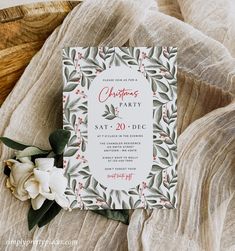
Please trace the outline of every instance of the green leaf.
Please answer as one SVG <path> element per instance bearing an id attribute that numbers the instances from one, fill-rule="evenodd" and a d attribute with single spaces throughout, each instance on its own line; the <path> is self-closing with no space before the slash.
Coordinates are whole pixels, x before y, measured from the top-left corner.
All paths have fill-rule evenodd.
<path id="1" fill-rule="evenodd" d="M 157 86 L 155 82 L 156 81 L 152 81 L 152 91 L 155 93 L 157 90 Z"/>
<path id="2" fill-rule="evenodd" d="M 109 219 L 116 220 L 114 221 L 119 221 L 127 225 L 129 224 L 129 210 L 94 210 L 92 211 L 103 216 Z"/>
<path id="3" fill-rule="evenodd" d="M 156 204 L 158 202 L 155 200 L 148 200 L 148 202 L 152 204 Z"/>
<path id="4" fill-rule="evenodd" d="M 172 75 L 170 74 L 172 73 L 166 72 L 164 76 L 165 76 L 166 79 L 171 80 L 173 79 Z"/>
<path id="5" fill-rule="evenodd" d="M 74 61 L 75 59 L 76 54 L 76 50 L 74 48 L 71 53 L 72 60 Z"/>
<path id="6" fill-rule="evenodd" d="M 170 204 L 165 204 L 164 206 L 168 209 L 174 209 L 174 206 Z"/>
<path id="7" fill-rule="evenodd" d="M 132 57 L 127 55 L 123 55 L 122 57 L 124 60 L 128 60 L 133 59 Z"/>
<path id="8" fill-rule="evenodd" d="M 138 63 L 133 61 L 128 61 L 128 64 L 131 65 L 138 65 Z"/>
<path id="9" fill-rule="evenodd" d="M 139 59 L 140 55 L 140 51 L 141 50 L 137 49 L 135 55 L 137 62 Z"/>
<path id="10" fill-rule="evenodd" d="M 158 165 L 152 165 L 152 169 L 150 170 L 155 171 L 161 171 L 165 168 Z"/>
<path id="11" fill-rule="evenodd" d="M 141 200 L 140 199 L 136 201 L 134 205 L 134 208 L 139 208 L 137 207 L 141 204 Z"/>
<path id="12" fill-rule="evenodd" d="M 165 100 L 170 101 L 170 99 L 166 93 L 159 92 L 160 97 Z"/>
<path id="13" fill-rule="evenodd" d="M 5 166 L 4 169 L 4 174 L 9 177 L 11 172 L 11 169 L 7 166 Z"/>
<path id="14" fill-rule="evenodd" d="M 155 175 L 153 175 L 150 180 L 148 184 L 148 187 L 151 188 L 152 188 L 152 187 L 154 183 L 154 181 Z"/>
<path id="15" fill-rule="evenodd" d="M 106 119 L 111 120 L 117 117 L 114 115 L 109 115 L 105 117 Z"/>
<path id="16" fill-rule="evenodd" d="M 157 188 L 161 188 L 160 187 L 162 183 L 162 171 L 160 171 L 156 177 L 155 175 L 155 180 L 156 178 L 155 183 Z"/>
<path id="17" fill-rule="evenodd" d="M 110 112 L 108 105 L 105 105 L 106 110 L 109 112 Z"/>
<path id="18" fill-rule="evenodd" d="M 77 203 L 77 200 L 75 200 L 71 203 L 70 208 L 73 209 Z"/>
<path id="19" fill-rule="evenodd" d="M 91 58 L 95 59 L 98 53 L 98 48 L 96 47 L 91 47 Z"/>
<path id="20" fill-rule="evenodd" d="M 133 55 L 134 53 L 134 47 L 129 47 L 129 50 L 132 56 L 135 56 Z"/>
<path id="21" fill-rule="evenodd" d="M 90 48 L 89 46 L 84 54 L 84 57 L 85 59 L 89 57 L 90 52 Z"/>
<path id="22" fill-rule="evenodd" d="M 70 73 L 69 78 L 69 80 L 73 79 L 74 75 L 75 76 L 77 72 L 78 71 L 74 70 Z"/>
<path id="23" fill-rule="evenodd" d="M 67 82 L 69 79 L 69 69 L 70 68 L 66 67 L 65 66 L 64 73 L 66 80 Z"/>
<path id="24" fill-rule="evenodd" d="M 168 153 L 164 148 L 158 145 L 156 145 L 157 150 L 160 152 L 163 157 L 168 157 L 169 154 Z"/>
<path id="25" fill-rule="evenodd" d="M 66 86 L 65 86 L 63 90 L 65 92 L 69 92 L 74 90 L 78 85 L 76 84 L 70 84 Z"/>
<path id="26" fill-rule="evenodd" d="M 148 73 L 154 75 L 158 72 L 155 70 L 147 70 Z"/>
<path id="27" fill-rule="evenodd" d="M 71 48 L 67 47 L 63 49 L 63 50 L 66 55 L 66 57 L 69 57 L 70 49 Z"/>
<path id="28" fill-rule="evenodd" d="M 168 88 L 165 83 L 162 82 L 158 80 L 157 81 L 158 86 L 160 86 L 161 90 L 164 92 L 168 92 Z"/>
<path id="29" fill-rule="evenodd" d="M 85 139 L 82 139 L 81 146 L 82 153 L 83 152 L 85 152 L 86 148 L 86 144 L 84 140 Z"/>
<path id="30" fill-rule="evenodd" d="M 157 59 L 158 58 L 161 56 L 162 51 L 162 47 L 160 46 L 161 47 L 156 47 L 156 55 L 155 53 Z"/>
<path id="31" fill-rule="evenodd" d="M 85 87 L 86 83 L 86 79 L 85 79 L 84 75 L 82 75 L 81 84 L 82 87 Z"/>
<path id="32" fill-rule="evenodd" d="M 83 111 L 87 111 L 87 107 L 85 106 L 81 106 L 83 105 L 79 106 L 78 105 L 78 109 L 82 110 Z"/>
<path id="33" fill-rule="evenodd" d="M 78 180 L 74 179 L 72 181 L 72 190 L 75 192 L 77 185 L 77 181 Z"/>
<path id="34" fill-rule="evenodd" d="M 80 77 L 77 77 L 70 79 L 69 82 L 79 82 L 80 81 Z"/>
<path id="35" fill-rule="evenodd" d="M 94 72 L 87 70 L 89 71 L 86 70 L 85 72 L 85 70 L 82 72 L 88 75 L 90 75 Z"/>
<path id="36" fill-rule="evenodd" d="M 161 101 L 157 100 L 153 100 L 153 107 L 156 108 L 157 106 L 157 108 L 163 104 Z"/>
<path id="37" fill-rule="evenodd" d="M 154 47 L 152 47 L 148 53 L 148 57 L 151 58 L 153 56 L 154 52 Z"/>
<path id="38" fill-rule="evenodd" d="M 127 54 L 129 54 L 129 53 L 126 47 L 119 47 L 119 49 L 123 52 Z"/>
<path id="39" fill-rule="evenodd" d="M 156 148 L 153 144 L 153 156 L 156 156 L 157 154 Z"/>
<path id="40" fill-rule="evenodd" d="M 24 145 L 15 141 L 12 140 L 6 137 L 0 137 L 0 141 L 2 141 L 2 143 L 11 148 L 17 150 L 23 150 L 28 147 L 29 147 L 28 145 Z"/>
<path id="41" fill-rule="evenodd" d="M 60 211 L 62 209 L 55 201 L 46 213 L 41 219 L 38 223 L 38 225 L 40 228 L 44 226 L 49 223 L 52 219 L 56 217 L 56 216 Z"/>
<path id="42" fill-rule="evenodd" d="M 55 131 L 49 136 L 49 141 L 53 151 L 56 154 L 62 154 L 66 145 L 67 144 L 69 139 L 71 135 L 71 132 L 66 130 L 60 129 L 59 129 Z"/>
<path id="43" fill-rule="evenodd" d="M 159 161 L 160 159 L 161 163 L 168 166 L 171 165 L 167 159 L 160 157 L 159 156 Z"/>
<path id="44" fill-rule="evenodd" d="M 38 155 L 43 155 L 43 154 L 47 155 L 49 152 L 50 151 L 45 151 L 33 146 L 29 147 L 28 147 L 24 149 L 24 150 L 17 153 L 16 156 L 18 158 L 28 157 Z"/>
<path id="45" fill-rule="evenodd" d="M 113 115 L 115 115 L 115 109 L 113 105 L 111 103 L 110 110 Z"/>
<path id="46" fill-rule="evenodd" d="M 28 213 L 28 226 L 29 230 L 30 230 L 39 223 L 39 222 L 48 211 L 52 205 L 53 205 L 54 201 L 48 200 L 46 200 L 43 204 L 41 208 L 37 210 L 35 210 L 31 207 Z"/>
<path id="47" fill-rule="evenodd" d="M 162 108 L 160 105 L 159 109 L 156 109 L 154 116 L 154 118 L 157 124 L 159 124 L 160 121 L 162 117 Z"/>
<path id="48" fill-rule="evenodd" d="M 136 191 L 128 191 L 128 194 L 133 195 L 138 195 L 138 192 Z"/>
<path id="49" fill-rule="evenodd" d="M 76 148 L 74 149 L 70 149 L 64 153 L 64 157 L 70 157 L 74 155 L 77 151 L 79 149 Z"/>
<path id="50" fill-rule="evenodd" d="M 64 65 L 72 65 L 74 64 L 69 61 L 64 61 L 64 63 L 63 61 Z"/>

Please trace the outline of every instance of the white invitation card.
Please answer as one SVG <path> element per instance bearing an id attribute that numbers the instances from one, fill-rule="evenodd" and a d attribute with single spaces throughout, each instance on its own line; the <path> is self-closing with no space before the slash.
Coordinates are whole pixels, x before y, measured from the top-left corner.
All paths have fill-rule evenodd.
<path id="1" fill-rule="evenodd" d="M 71 137 L 64 153 L 64 166 L 68 182 L 66 193 L 72 208 L 91 209 L 123 209 L 146 208 L 176 208 L 177 201 L 176 196 L 177 170 L 177 132 L 176 128 L 177 110 L 176 99 L 177 101 L 176 61 L 177 49 L 172 47 L 78 47 L 76 48 L 64 48 L 63 53 L 63 77 L 64 81 L 63 98 L 63 129 L 71 131 Z"/>

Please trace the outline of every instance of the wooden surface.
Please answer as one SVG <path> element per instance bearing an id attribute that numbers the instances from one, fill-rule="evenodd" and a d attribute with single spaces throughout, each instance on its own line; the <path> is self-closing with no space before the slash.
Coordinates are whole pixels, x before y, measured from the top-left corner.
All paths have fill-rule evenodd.
<path id="1" fill-rule="evenodd" d="M 56 2 L 61 1 L 65 1 L 66 3 L 66 0 L 4 0 L 0 1 L 0 9 L 4 9 L 16 6 L 19 6 L 29 4 L 40 2 L 41 3 L 45 2 L 58 1 Z M 79 0 L 70 0 L 70 2 L 72 1 L 76 2 Z"/>
<path id="2" fill-rule="evenodd" d="M 14 86 L 17 81 L 32 58 L 41 47 L 47 38 L 59 24 L 60 25 L 68 13 L 72 10 L 74 6 L 78 5 L 80 1 L 75 2 L 53 2 L 32 4 L 0 10 L 0 88 L 0 106 Z"/>

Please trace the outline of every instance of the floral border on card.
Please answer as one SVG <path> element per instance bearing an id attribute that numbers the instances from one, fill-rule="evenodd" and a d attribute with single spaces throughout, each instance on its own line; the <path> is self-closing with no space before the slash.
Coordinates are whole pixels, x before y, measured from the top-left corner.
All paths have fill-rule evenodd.
<path id="1" fill-rule="evenodd" d="M 65 48 L 63 51 L 63 77 L 64 81 L 63 100 L 63 128 L 72 132 L 64 154 L 64 161 L 65 175 L 68 180 L 68 185 L 66 194 L 72 208 L 89 209 L 113 209 L 150 208 L 176 208 L 177 200 L 176 194 L 177 174 L 177 133 L 176 129 L 177 111 L 177 97 L 176 93 L 177 89 L 177 82 L 176 77 L 177 71 L 176 62 L 177 48 L 173 47 L 79 47 L 75 48 Z M 86 154 L 88 134 L 87 130 L 88 116 L 88 96 L 89 88 L 95 77 L 103 71 L 113 66 L 120 66 L 124 65 L 142 73 L 148 81 L 153 94 L 153 153 L 152 168 L 148 176 L 137 186 L 127 191 L 121 190 L 112 190 L 108 189 L 97 181 L 92 175 L 89 169 L 89 161 Z"/>

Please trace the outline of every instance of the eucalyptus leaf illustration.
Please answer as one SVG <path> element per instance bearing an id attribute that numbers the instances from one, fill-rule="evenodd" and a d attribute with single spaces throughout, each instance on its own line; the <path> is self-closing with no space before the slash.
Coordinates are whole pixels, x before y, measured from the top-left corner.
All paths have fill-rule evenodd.
<path id="1" fill-rule="evenodd" d="M 105 106 L 105 110 L 102 116 L 106 119 L 108 120 L 112 120 L 116 118 L 121 118 L 118 116 L 119 112 L 116 107 L 116 110 L 112 104 L 110 106 L 106 105 Z"/>

